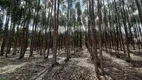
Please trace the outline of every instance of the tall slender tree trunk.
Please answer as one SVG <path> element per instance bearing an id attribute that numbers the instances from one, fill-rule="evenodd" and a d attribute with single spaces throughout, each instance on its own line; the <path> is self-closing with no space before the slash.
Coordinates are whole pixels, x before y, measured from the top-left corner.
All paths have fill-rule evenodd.
<path id="1" fill-rule="evenodd" d="M 139 16 L 142 24 L 142 6 L 139 1 L 140 0 L 135 0 L 138 10 L 139 14 Z M 141 0 L 141 2 L 142 2 L 142 1 Z"/>
<path id="2" fill-rule="evenodd" d="M 101 0 L 98 0 L 98 10 L 99 24 L 98 23 L 99 31 L 99 48 L 100 60 L 100 64 L 101 72 L 103 75 L 103 61 L 102 48 L 102 15 L 101 10 L 102 4 Z"/>
<path id="3" fill-rule="evenodd" d="M 6 44 L 6 43 L 8 32 L 9 19 L 8 14 L 6 17 L 6 22 L 4 31 L 4 35 L 2 40 L 1 51 L 0 56 L 3 56 L 4 55 L 4 51 Z"/>
<path id="4" fill-rule="evenodd" d="M 15 23 L 12 24 L 14 25 L 11 25 L 12 28 L 10 32 L 9 32 L 7 44 L 7 48 L 6 55 L 4 56 L 8 57 L 7 54 L 10 54 L 11 49 L 13 40 L 12 36 L 13 37 L 14 36 L 15 28 Z"/>
<path id="5" fill-rule="evenodd" d="M 94 21 L 95 22 L 94 8 L 94 0 L 89 0 L 90 10 L 90 14 L 89 19 L 91 19 L 91 26 L 90 24 L 91 28 L 90 31 L 91 29 L 91 38 L 92 44 L 92 48 L 91 52 L 92 50 L 92 55 L 95 67 L 96 74 L 98 75 L 99 72 L 98 67 L 98 63 L 97 65 L 98 59 L 97 46 L 96 40 L 97 42 L 96 38 L 96 34 L 95 25 Z"/>
<path id="6" fill-rule="evenodd" d="M 57 44 L 58 30 L 58 22 L 59 12 L 60 0 L 58 0 L 58 5 L 56 10 L 56 5 L 57 1 L 55 0 L 54 1 L 54 26 L 53 39 L 53 65 L 59 64 L 57 62 Z"/>
<path id="7" fill-rule="evenodd" d="M 68 0 L 68 5 L 67 18 L 68 18 L 67 22 L 67 26 L 66 39 L 66 43 L 67 47 L 66 45 L 67 52 L 65 53 L 67 53 L 67 57 L 66 57 L 65 61 L 69 61 L 70 55 L 70 33 L 71 29 L 70 22 L 70 3 L 71 5 L 70 0 Z"/>
<path id="8" fill-rule="evenodd" d="M 18 40 L 19 28 L 19 26 L 17 26 L 16 38 L 14 42 L 13 55 L 16 55 L 17 48 Z"/>

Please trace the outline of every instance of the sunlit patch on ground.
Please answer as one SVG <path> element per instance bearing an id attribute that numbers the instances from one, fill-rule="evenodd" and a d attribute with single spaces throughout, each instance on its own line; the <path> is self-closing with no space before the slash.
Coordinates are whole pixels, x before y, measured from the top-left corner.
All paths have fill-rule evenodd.
<path id="1" fill-rule="evenodd" d="M 12 65 L 8 64 L 8 65 L 0 68 L 0 74 L 12 73 L 13 72 L 18 68 L 19 68 L 27 64 L 27 62 L 19 64 L 15 65 Z"/>

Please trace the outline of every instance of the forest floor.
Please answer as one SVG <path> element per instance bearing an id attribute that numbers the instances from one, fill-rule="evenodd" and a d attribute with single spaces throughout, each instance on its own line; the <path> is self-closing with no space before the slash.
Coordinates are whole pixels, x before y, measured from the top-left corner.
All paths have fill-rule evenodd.
<path id="1" fill-rule="evenodd" d="M 34 52 L 34 57 L 30 58 L 28 58 L 28 56 L 29 52 L 27 50 L 25 58 L 20 60 L 18 59 L 18 55 L 16 56 L 10 56 L 9 54 L 9 58 L 1 57 L 0 58 L 0 80 L 98 80 L 97 76 L 96 78 L 95 68 L 91 60 L 90 54 L 86 48 L 87 47 L 83 47 L 83 49 L 77 49 L 73 51 L 71 51 L 71 56 L 72 58 L 67 62 L 64 61 L 66 57 L 65 50 L 62 50 L 58 52 L 58 55 L 57 60 L 60 64 L 53 67 L 52 64 L 52 55 L 49 56 L 49 59 L 43 59 L 43 56 L 38 56 L 40 55 L 36 53 L 38 52 Z M 112 52 L 107 51 L 103 51 L 103 58 L 104 76 L 99 76 L 99 80 L 142 80 L 142 53 L 139 53 L 139 51 L 132 50 L 131 52 L 131 56 L 133 61 L 129 63 L 125 61 L 125 60 L 122 54 L 118 54 L 121 56 L 118 56 L 120 57 L 113 55 L 117 53 L 112 50 L 109 50 Z"/>

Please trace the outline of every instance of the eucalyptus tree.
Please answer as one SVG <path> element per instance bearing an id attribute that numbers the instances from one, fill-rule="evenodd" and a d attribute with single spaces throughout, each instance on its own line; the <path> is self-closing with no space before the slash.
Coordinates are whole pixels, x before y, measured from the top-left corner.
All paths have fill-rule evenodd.
<path id="1" fill-rule="evenodd" d="M 13 1 L 15 2 L 10 2 L 12 3 L 11 6 L 11 13 L 10 11 L 11 16 L 11 20 L 10 31 L 9 29 L 10 32 L 8 34 L 7 47 L 6 53 L 6 57 L 8 57 L 7 54 L 9 54 L 12 46 L 12 44 L 14 40 L 13 36 L 14 38 L 14 36 L 16 24 L 18 23 L 21 18 L 21 14 L 22 14 L 20 11 L 19 5 L 20 7 L 20 1 Z"/>
<path id="2" fill-rule="evenodd" d="M 142 5 L 139 0 L 135 0 L 138 10 L 139 14 L 139 18 L 140 18 L 142 24 Z M 141 0 L 141 2 L 142 2 L 142 1 Z"/>
<path id="3" fill-rule="evenodd" d="M 49 2 L 45 0 L 44 3 L 44 9 L 46 10 L 43 10 L 42 15 L 42 24 L 44 27 L 44 32 L 43 45 L 43 52 L 45 60 L 47 57 L 48 59 L 50 45 L 51 44 L 50 39 L 51 41 L 51 37 L 49 37 L 50 36 L 52 35 L 50 34 L 49 35 L 49 36 L 48 36 L 47 32 L 48 27 L 49 28 L 49 32 L 51 33 L 51 27 L 49 27 L 50 25 L 50 23 L 51 19 L 50 21 L 52 12 L 53 11 L 53 7 L 52 3 Z M 47 11 L 49 11 L 48 16 L 47 15 Z M 48 48 L 48 50 L 46 53 L 46 49 Z M 49 8 L 49 9 L 48 10 L 48 8 Z M 47 46 L 48 46 L 48 47 L 47 48 Z"/>
<path id="4" fill-rule="evenodd" d="M 81 7 L 81 3 L 79 2 L 77 2 L 75 6 L 77 11 L 76 10 L 77 14 L 77 26 L 79 26 L 78 30 L 79 28 L 78 33 L 79 31 L 79 40 L 78 38 L 79 43 L 78 41 L 79 45 L 78 45 L 81 49 L 82 47 L 82 39 L 81 26 L 82 25 L 81 18 L 82 14 Z"/>
<path id="5" fill-rule="evenodd" d="M 98 0 L 97 2 L 98 14 L 99 20 L 98 24 L 99 34 L 99 47 L 100 61 L 100 67 L 102 72 L 101 72 L 103 75 L 103 61 L 102 48 L 102 10 L 101 12 L 102 8 L 102 0 Z"/>
<path id="6" fill-rule="evenodd" d="M 97 65 L 98 61 L 98 56 L 97 49 L 97 45 L 96 40 L 97 42 L 96 35 L 96 31 L 95 26 L 96 28 L 95 18 L 96 18 L 94 10 L 94 0 L 89 0 L 89 15 L 88 20 L 89 18 L 89 22 L 90 26 L 89 24 L 90 28 L 91 40 L 92 45 L 91 50 L 91 54 L 93 62 L 94 62 L 96 74 L 100 73 L 99 72 L 98 67 L 98 63 Z"/>
<path id="7" fill-rule="evenodd" d="M 3 23 L 4 15 L 2 10 L 0 10 L 0 16 L 1 14 L 0 19 L 0 47 L 1 45 L 2 38 L 3 30 L 3 25 L 4 21 Z M 0 9 L 1 9 L 1 8 L 0 7 Z"/>
<path id="8" fill-rule="evenodd" d="M 1 1 L 1 8 L 2 6 L 3 10 L 6 10 L 5 15 L 6 13 L 6 19 L 4 27 L 4 32 L 2 40 L 1 51 L 0 55 L 3 56 L 4 54 L 4 50 L 6 46 L 8 38 L 7 40 L 8 32 L 8 30 L 10 19 L 11 14 L 10 16 L 11 8 L 9 8 L 13 6 L 12 4 L 11 6 L 11 1 L 5 0 L 6 1 Z"/>
<path id="9" fill-rule="evenodd" d="M 28 47 L 30 47 L 30 52 L 29 57 L 33 57 L 35 55 L 33 54 L 36 50 L 41 55 L 43 54 L 45 59 L 48 58 L 51 49 L 53 56 L 53 65 L 57 64 L 57 51 L 65 47 L 66 53 L 66 57 L 65 61 L 69 60 L 71 56 L 71 48 L 75 48 L 79 47 L 82 48 L 84 38 L 83 27 L 81 26 L 85 26 L 85 40 L 86 46 L 89 51 L 92 58 L 93 63 L 94 63 L 97 74 L 98 74 L 100 70 L 103 74 L 103 51 L 109 52 L 110 51 L 115 51 L 114 55 L 120 58 L 121 53 L 123 50 L 123 55 L 127 61 L 131 61 L 130 53 L 131 45 L 136 49 L 135 43 L 139 47 L 139 51 L 142 46 L 141 39 L 139 39 L 140 35 L 142 38 L 141 25 L 138 23 L 142 22 L 142 15 L 141 17 L 142 11 L 141 6 L 142 4 L 140 0 L 136 0 L 128 2 L 128 0 L 95 0 L 97 1 L 91 0 L 83 0 L 83 6 L 86 6 L 82 8 L 82 1 L 72 0 L 48 0 L 41 3 L 41 0 L 2 0 L 0 3 L 0 9 L 3 13 L 2 18 L 0 15 L 0 31 L 3 25 L 2 40 L 1 51 L 0 55 L 4 55 L 6 48 L 6 58 L 11 51 L 13 47 L 13 54 L 16 55 L 19 46 L 20 48 L 20 54 L 19 58 L 22 59 L 27 50 Z M 63 26 L 66 29 L 62 33 L 59 28 Z M 2 23 L 2 19 L 6 18 L 5 19 L 5 23 Z M 138 10 L 139 14 L 133 14 Z M 135 42 L 134 40 L 135 39 L 139 42 Z M 1 30 L 0 33 L 1 35 Z"/>
<path id="10" fill-rule="evenodd" d="M 53 33 L 53 37 L 54 35 L 53 40 L 53 53 L 52 51 L 53 55 L 53 65 L 59 64 L 57 62 L 57 41 L 58 33 L 59 23 L 58 18 L 59 20 L 59 12 L 60 4 L 60 0 L 56 1 L 57 0 L 54 0 L 54 24 L 53 31 L 54 29 Z M 57 5 L 57 6 L 56 7 L 56 5 Z"/>
<path id="11" fill-rule="evenodd" d="M 74 51 L 77 46 L 77 42 L 76 44 L 77 40 L 76 42 L 77 35 L 76 37 L 77 33 L 75 32 L 77 32 L 76 27 L 79 27 L 77 25 L 76 12 L 75 8 L 72 8 L 71 11 L 71 23 L 72 29 L 71 36 L 72 40 L 70 41 L 74 41 L 71 43 L 73 43 L 72 48 L 74 48 Z"/>
<path id="12" fill-rule="evenodd" d="M 124 5 L 125 7 L 125 1 L 122 0 L 121 3 L 122 8 L 121 13 L 123 15 L 121 15 L 123 19 L 122 22 L 124 27 L 125 35 L 126 43 L 127 55 L 126 56 L 128 57 L 127 61 L 130 61 L 130 53 L 128 41 L 129 41 L 128 36 L 127 22 L 128 21 L 126 11 Z"/>
<path id="13" fill-rule="evenodd" d="M 31 42 L 30 47 L 30 53 L 29 57 L 32 57 L 33 55 L 33 49 L 34 51 L 33 47 L 34 49 L 36 42 L 35 44 L 36 37 L 35 39 L 36 35 L 37 29 L 40 17 L 39 19 L 39 12 L 41 8 L 40 4 L 40 0 L 36 0 L 34 4 L 36 5 L 34 6 L 35 8 L 33 12 L 33 22 L 32 29 L 31 40 L 30 44 Z"/>
<path id="14" fill-rule="evenodd" d="M 2 20 L 4 16 L 3 17 L 2 13 L 0 13 L 1 14 L 0 19 L 0 35 L 1 35 L 3 28 L 2 30 L 3 26 L 3 20 Z"/>
<path id="15" fill-rule="evenodd" d="M 27 51 L 29 36 L 29 26 L 31 21 L 32 13 L 32 9 L 28 7 L 32 5 L 32 2 L 28 2 L 27 0 L 23 6 L 25 7 L 22 9 L 23 16 L 22 14 L 22 21 L 21 25 L 22 29 L 22 33 L 20 45 L 20 54 L 19 59 L 22 59 L 24 56 L 26 51 Z"/>
<path id="16" fill-rule="evenodd" d="M 3 56 L 4 55 L 4 51 L 6 43 L 6 39 L 8 34 L 7 35 L 8 30 L 9 18 L 7 14 L 6 21 L 4 29 L 4 34 L 2 40 L 1 51 L 0 55 Z"/>
<path id="17" fill-rule="evenodd" d="M 67 56 L 65 61 L 68 61 L 70 57 L 70 49 L 71 35 L 71 23 L 72 25 L 71 20 L 71 12 L 73 5 L 72 7 L 73 0 L 67 0 L 68 7 L 67 12 L 67 29 L 66 36 L 67 34 L 66 39 L 66 41 L 67 45 L 66 43 L 67 52 Z"/>

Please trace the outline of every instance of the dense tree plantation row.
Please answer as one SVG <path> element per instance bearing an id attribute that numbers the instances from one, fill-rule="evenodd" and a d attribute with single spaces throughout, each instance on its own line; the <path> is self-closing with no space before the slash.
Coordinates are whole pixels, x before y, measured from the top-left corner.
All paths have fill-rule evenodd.
<path id="1" fill-rule="evenodd" d="M 49 55 L 53 55 L 52 61 L 52 65 L 54 66 L 59 64 L 57 58 L 60 50 L 65 49 L 66 58 L 64 62 L 68 62 L 71 58 L 72 60 L 71 52 L 77 49 L 81 50 L 85 46 L 89 52 L 88 55 L 91 55 L 92 64 L 95 66 L 96 75 L 105 75 L 104 69 L 103 58 L 104 60 L 103 54 L 107 53 L 111 55 L 115 56 L 124 60 L 129 63 L 134 62 L 130 55 L 133 54 L 132 50 L 137 50 L 140 52 L 142 48 L 142 0 L 0 0 L 0 56 L 5 56 L 5 58 L 9 58 L 9 56 L 14 55 L 18 55 L 18 60 L 24 59 L 26 53 L 29 50 L 28 57 L 35 57 L 34 54 L 36 52 L 44 59 L 49 59 Z M 116 54 L 111 54 L 113 52 Z"/>

